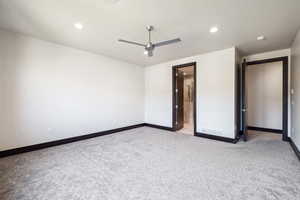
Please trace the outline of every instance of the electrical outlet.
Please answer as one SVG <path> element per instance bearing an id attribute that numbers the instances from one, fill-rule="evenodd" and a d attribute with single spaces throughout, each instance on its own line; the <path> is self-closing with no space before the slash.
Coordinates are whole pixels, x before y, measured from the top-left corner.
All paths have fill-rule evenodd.
<path id="1" fill-rule="evenodd" d="M 202 132 L 210 134 L 218 135 L 216 134 L 222 134 L 222 131 L 213 129 L 202 129 Z"/>

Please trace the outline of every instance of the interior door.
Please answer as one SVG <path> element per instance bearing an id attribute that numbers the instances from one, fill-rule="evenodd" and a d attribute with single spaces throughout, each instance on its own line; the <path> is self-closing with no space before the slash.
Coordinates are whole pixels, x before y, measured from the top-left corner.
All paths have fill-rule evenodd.
<path id="1" fill-rule="evenodd" d="M 176 70 L 176 77 L 175 82 L 176 86 L 175 90 L 176 94 L 176 102 L 175 106 L 176 112 L 176 119 L 175 124 L 176 130 L 182 129 L 184 125 L 184 76 L 183 72 L 177 69 Z"/>
<path id="2" fill-rule="evenodd" d="M 242 130 L 243 140 L 246 141 L 248 140 L 247 120 L 247 108 L 246 91 L 246 68 L 247 66 L 245 58 L 242 64 L 241 75 L 241 126 Z"/>

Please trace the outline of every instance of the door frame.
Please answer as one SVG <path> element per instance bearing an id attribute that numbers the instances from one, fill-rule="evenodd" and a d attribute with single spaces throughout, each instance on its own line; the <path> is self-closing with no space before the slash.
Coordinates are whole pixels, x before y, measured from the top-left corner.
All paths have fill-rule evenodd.
<path id="1" fill-rule="evenodd" d="M 288 56 L 283 56 L 285 57 L 279 57 L 268 59 L 259 60 L 246 62 L 246 69 L 248 66 L 255 65 L 268 63 L 277 62 L 282 62 L 283 71 L 282 78 L 283 76 L 282 90 L 283 88 L 282 95 L 282 140 L 285 141 L 289 141 L 288 132 L 288 124 L 289 116 L 288 118 L 289 112 L 289 61 Z"/>
<path id="2" fill-rule="evenodd" d="M 245 141 L 245 143 L 248 139 L 248 134 L 247 113 L 247 102 L 246 87 L 247 89 L 246 82 L 246 73 L 247 63 L 245 58 L 241 66 L 241 78 L 240 82 L 241 86 L 241 120 L 240 124 L 241 122 L 243 141 Z"/>
<path id="3" fill-rule="evenodd" d="M 189 62 L 191 63 L 187 63 L 179 65 L 172 66 L 172 127 L 173 131 L 176 131 L 176 83 L 175 85 L 176 79 L 176 70 L 180 68 L 188 67 L 193 66 L 194 70 L 194 91 L 193 96 L 194 94 L 193 110 L 193 114 L 194 132 L 194 136 L 196 136 L 197 128 L 197 113 L 196 115 L 197 107 L 197 83 L 197 66 L 196 62 Z"/>

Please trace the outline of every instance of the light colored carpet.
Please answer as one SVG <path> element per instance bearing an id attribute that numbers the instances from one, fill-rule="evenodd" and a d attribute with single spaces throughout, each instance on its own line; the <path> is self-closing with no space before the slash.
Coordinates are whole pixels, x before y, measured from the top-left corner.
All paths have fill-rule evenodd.
<path id="1" fill-rule="evenodd" d="M 0 159 L 0 200 L 12 199 L 41 200 L 159 200 L 275 200 L 295 200 L 300 199 L 300 163 L 288 143 L 280 141 L 277 136 L 266 134 L 256 135 L 247 143 L 231 144 L 145 127 L 106 136 L 18 155 Z"/>

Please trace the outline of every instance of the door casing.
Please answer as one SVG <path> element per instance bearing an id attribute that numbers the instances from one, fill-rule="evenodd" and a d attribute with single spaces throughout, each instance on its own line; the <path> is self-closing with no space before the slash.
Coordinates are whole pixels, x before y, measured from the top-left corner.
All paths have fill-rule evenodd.
<path id="1" fill-rule="evenodd" d="M 193 79 L 194 77 L 194 94 L 193 111 L 193 115 L 194 131 L 194 135 L 196 135 L 197 127 L 197 112 L 196 114 L 197 108 L 197 69 L 196 62 L 190 62 L 192 63 L 187 63 L 179 65 L 173 66 L 172 69 L 172 127 L 173 131 L 176 131 L 176 111 L 177 113 L 176 106 L 176 70 L 180 68 L 189 67 L 191 67 L 192 66 L 194 70 Z"/>
<path id="2" fill-rule="evenodd" d="M 289 111 L 288 113 L 289 107 L 289 89 L 288 84 L 289 86 L 289 70 L 288 65 L 289 63 L 288 56 L 283 56 L 285 57 L 279 57 L 268 59 L 253 61 L 247 62 L 246 65 L 247 66 L 262 64 L 276 62 L 282 62 L 283 72 L 282 77 L 283 75 L 283 85 L 282 89 L 283 89 L 282 95 L 283 93 L 282 98 L 283 102 L 282 107 L 283 112 L 282 113 L 282 140 L 285 141 L 289 141 L 288 132 L 288 123 L 289 117 L 288 119 Z M 240 113 L 242 113 L 242 110 L 240 110 Z M 243 92 L 240 94 L 243 95 Z M 240 123 L 242 120 L 241 118 Z"/>

